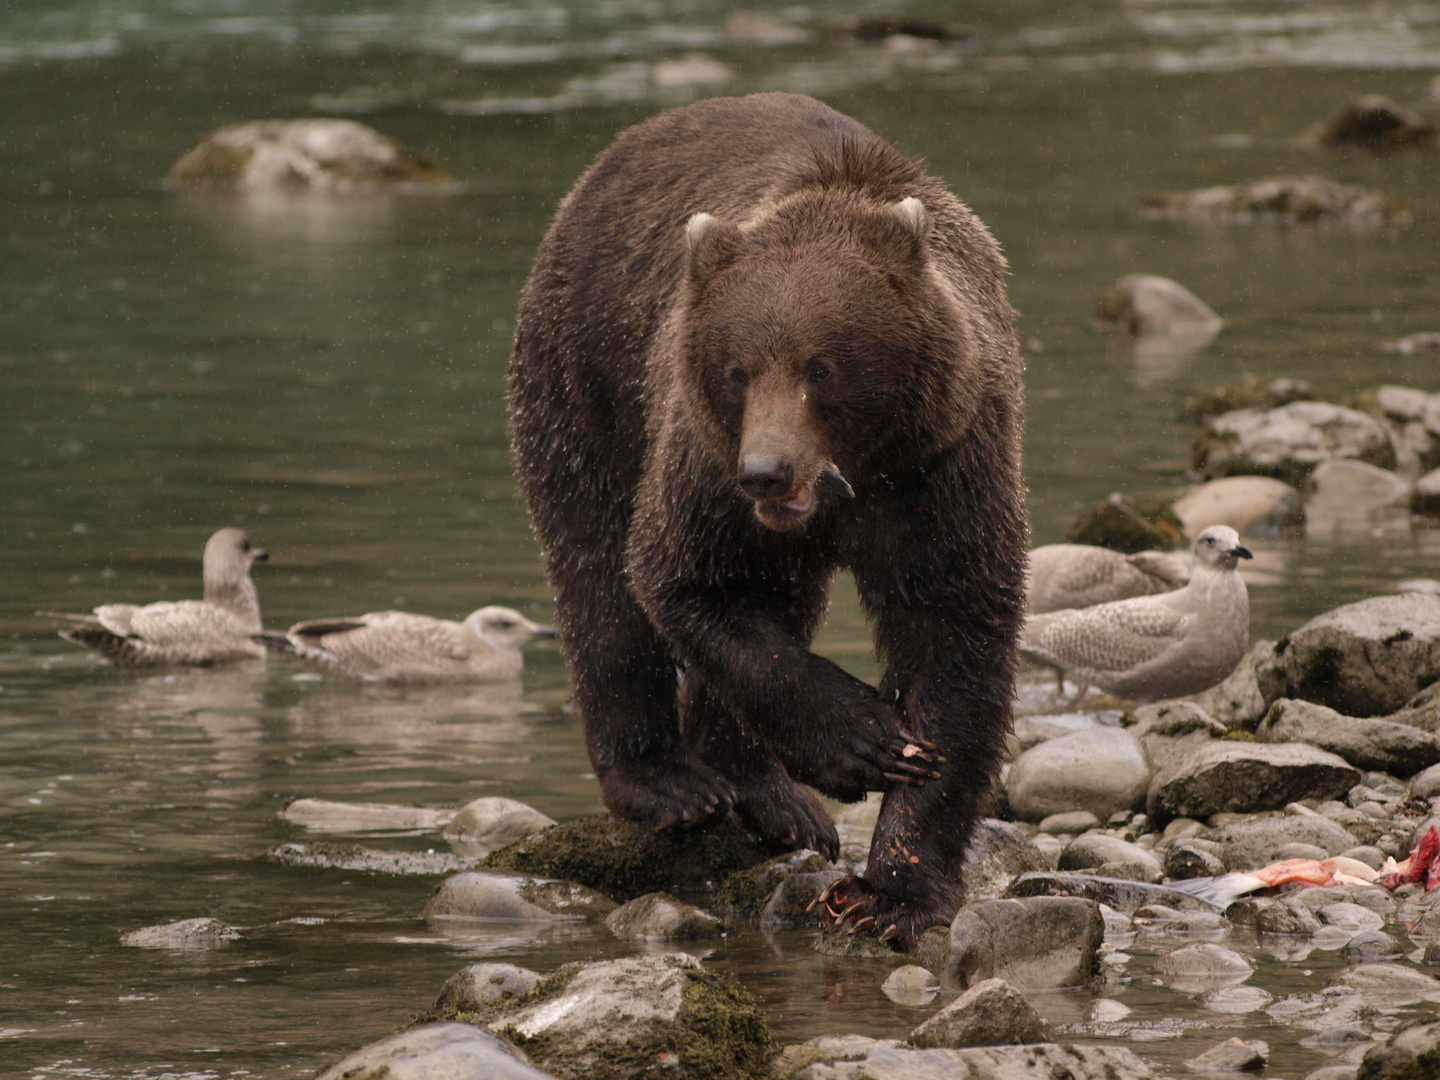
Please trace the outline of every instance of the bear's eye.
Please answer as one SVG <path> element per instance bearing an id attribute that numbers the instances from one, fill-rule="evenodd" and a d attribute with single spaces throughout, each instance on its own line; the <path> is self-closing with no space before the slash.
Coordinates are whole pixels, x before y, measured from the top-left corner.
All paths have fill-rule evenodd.
<path id="1" fill-rule="evenodd" d="M 747 372 L 742 368 L 738 366 L 733 366 L 727 373 L 730 382 L 735 386 L 742 389 L 748 386 L 750 380 Z"/>
<path id="2" fill-rule="evenodd" d="M 811 362 L 807 374 L 810 381 L 814 383 L 820 383 L 830 378 L 833 373 L 833 369 L 830 364 L 819 360 Z"/>

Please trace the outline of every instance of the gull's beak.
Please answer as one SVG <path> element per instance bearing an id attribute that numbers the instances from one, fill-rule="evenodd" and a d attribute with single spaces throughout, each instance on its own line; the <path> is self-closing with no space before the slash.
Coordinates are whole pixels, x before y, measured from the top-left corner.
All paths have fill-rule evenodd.
<path id="1" fill-rule="evenodd" d="M 532 635 L 536 637 L 551 638 L 558 637 L 558 631 L 555 627 L 547 625 L 536 625 L 532 631 Z"/>
<path id="2" fill-rule="evenodd" d="M 1249 559 L 1253 559 L 1253 553 L 1246 547 L 1238 545 L 1230 550 L 1230 554 L 1240 558 Z"/>
<path id="3" fill-rule="evenodd" d="M 251 553 L 252 559 L 254 561 L 259 561 L 263 562 L 268 560 L 268 552 L 264 549 L 253 549 Z"/>

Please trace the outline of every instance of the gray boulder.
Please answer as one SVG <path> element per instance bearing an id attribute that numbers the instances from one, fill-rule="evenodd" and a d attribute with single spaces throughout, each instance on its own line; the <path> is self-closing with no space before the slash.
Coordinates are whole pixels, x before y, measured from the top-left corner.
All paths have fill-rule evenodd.
<path id="1" fill-rule="evenodd" d="M 908 1041 L 914 1047 L 962 1047 L 1044 1042 L 1051 1036 L 1049 1026 L 1019 992 L 1002 979 L 993 978 L 976 983 L 938 1013 L 913 1030 Z"/>
<path id="2" fill-rule="evenodd" d="M 176 163 L 166 180 L 172 187 L 259 192 L 312 191 L 338 193 L 413 185 L 434 185 L 448 182 L 451 176 L 443 166 L 404 147 L 367 126 L 348 120 L 318 118 L 248 122 L 215 130 Z"/>
<path id="3" fill-rule="evenodd" d="M 728 924 L 758 923 L 768 929 L 822 926 L 819 912 L 807 912 L 807 908 L 828 886 L 847 872 L 846 866 L 833 864 L 817 852 L 803 850 L 785 855 L 732 874 L 722 882 L 714 897 L 714 908 Z"/>
<path id="4" fill-rule="evenodd" d="M 1355 1080 L 1431 1080 L 1440 1075 L 1440 1021 L 1402 1028 L 1383 1045 L 1374 1047 L 1366 1052 Z"/>
<path id="5" fill-rule="evenodd" d="M 1225 873 L 1225 865 L 1219 856 L 1194 843 L 1180 842 L 1167 847 L 1164 855 L 1163 872 L 1165 877 L 1174 880 L 1186 880 L 1204 877 L 1215 877 Z"/>
<path id="6" fill-rule="evenodd" d="M 720 920 L 711 914 L 691 905 L 675 900 L 663 893 L 653 893 L 628 902 L 610 912 L 605 919 L 606 925 L 614 935 L 622 939 L 645 940 L 691 940 L 720 936 L 723 931 Z"/>
<path id="7" fill-rule="evenodd" d="M 1101 833 L 1093 833 L 1080 836 L 1068 844 L 1061 854 L 1058 865 L 1059 871 L 1082 870 L 1098 870 L 1108 864 L 1132 864 L 1142 866 L 1148 872 L 1139 880 L 1159 881 L 1162 866 L 1151 852 L 1114 836 Z"/>
<path id="8" fill-rule="evenodd" d="M 1088 810 L 1104 821 L 1117 811 L 1139 808 L 1150 781 L 1150 768 L 1137 740 L 1127 731 L 1116 728 L 1098 728 L 1042 742 L 1023 753 L 1010 767 L 1005 782 L 1009 804 L 1020 819 L 1037 822 L 1052 814 L 1074 810 Z"/>
<path id="9" fill-rule="evenodd" d="M 1133 724 L 1128 728 L 1134 737 L 1142 740 L 1149 735 L 1175 737 L 1198 732 L 1214 737 L 1223 736 L 1227 730 L 1225 725 L 1215 720 L 1194 699 L 1173 699 L 1138 706 L 1133 713 Z"/>
<path id="10" fill-rule="evenodd" d="M 485 797 L 471 801 L 459 811 L 445 828 L 442 835 L 448 841 L 467 853 L 487 853 L 555 825 L 555 821 L 524 803 L 504 797 Z"/>
<path id="11" fill-rule="evenodd" d="M 1309 477 L 1305 507 L 1307 536 L 1319 539 L 1332 539 L 1346 535 L 1371 536 L 1377 528 L 1398 532 L 1409 531 L 1412 494 L 1410 483 L 1395 472 L 1355 460 L 1333 459 L 1317 466 Z"/>
<path id="12" fill-rule="evenodd" d="M 517 997 L 529 993 L 543 978 L 532 970 L 505 963 L 475 963 L 468 966 L 448 979 L 432 1007 L 431 1012 L 438 1015 L 478 1012 L 490 1002 L 507 997 Z"/>
<path id="13" fill-rule="evenodd" d="M 596 962 L 567 964 L 522 998 L 497 1004 L 486 1018 L 489 1029 L 505 1036 L 561 1080 L 585 1080 L 600 1075 L 623 1079 L 651 1075 L 657 1066 L 673 1065 L 677 1075 L 758 1076 L 774 1049 L 763 1016 L 752 997 L 731 977 L 703 969 L 698 959 L 680 952 Z"/>
<path id="14" fill-rule="evenodd" d="M 1252 820 L 1232 822 L 1203 834 L 1205 838 L 1221 844 L 1223 860 L 1228 871 L 1241 871 L 1259 869 L 1279 859 L 1281 850 L 1288 845 L 1302 843 L 1322 849 L 1328 857 L 1337 855 L 1354 845 L 1355 837 L 1343 826 L 1323 816 L 1305 816 L 1262 817 Z"/>
<path id="15" fill-rule="evenodd" d="M 1034 897 L 1025 899 L 986 900 L 963 907 L 951 925 L 946 980 L 953 985 L 966 988 L 990 978 L 1001 978 L 1017 988 L 1038 988 L 1078 986 L 1088 983 L 1098 971 L 1098 950 L 1103 940 L 1104 919 L 1096 902 L 1072 897 Z"/>
<path id="16" fill-rule="evenodd" d="M 1384 385 L 1360 392 L 1351 403 L 1354 407 L 1375 417 L 1386 429 L 1396 453 L 1396 471 L 1409 480 L 1440 465 L 1440 401 L 1440 396 L 1407 387 Z"/>
<path id="17" fill-rule="evenodd" d="M 1440 596 L 1414 592 L 1376 597 L 1342 606 L 1316 617 L 1277 642 L 1273 658 L 1257 672 L 1266 699 L 1299 698 L 1328 706 L 1348 716 L 1373 717 L 1397 712 L 1421 690 L 1440 679 Z"/>
<path id="18" fill-rule="evenodd" d="M 502 1038 L 468 1023 L 446 1022 L 412 1027 L 362 1048 L 319 1074 L 316 1080 L 553 1080 L 552 1076 L 530 1065 L 524 1056 Z"/>
<path id="19" fill-rule="evenodd" d="M 1244 536 L 1268 538 L 1301 532 L 1306 520 L 1299 492 L 1294 487 L 1272 477 L 1248 475 L 1222 477 L 1193 487 L 1171 506 L 1189 538 L 1194 537 L 1211 525 L 1227 525 Z"/>
<path id="20" fill-rule="evenodd" d="M 1190 291 L 1171 279 L 1152 274 L 1131 274 L 1118 279 L 1101 298 L 1096 313 L 1097 327 L 1103 331 L 1136 335 L 1173 335 L 1214 337 L 1223 326 L 1223 322 L 1215 312 Z"/>
<path id="21" fill-rule="evenodd" d="M 446 879 L 433 892 L 422 914 L 425 919 L 448 918 L 511 920 L 549 922 L 557 920 L 599 922 L 616 909 L 615 902 L 577 883 L 475 871 L 458 874 Z"/>
<path id="22" fill-rule="evenodd" d="M 1243 982 L 1254 972 L 1253 966 L 1238 953 L 1213 943 L 1205 942 L 1183 946 L 1157 959 L 1152 970 L 1167 985 L 1184 993 L 1200 993 L 1220 986 Z"/>
<path id="23" fill-rule="evenodd" d="M 1348 717 L 1325 706 L 1301 700 L 1281 699 L 1274 703 L 1256 732 L 1257 739 L 1274 743 L 1302 743 L 1334 753 L 1360 769 L 1385 772 L 1400 777 L 1408 777 L 1440 761 L 1440 746 L 1434 735 L 1410 726 L 1379 719 Z"/>
<path id="24" fill-rule="evenodd" d="M 1217 741 L 1204 744 L 1173 760 L 1156 775 L 1149 789 L 1147 812 L 1159 822 L 1178 817 L 1205 818 L 1220 812 L 1249 812 L 1277 809 L 1302 798 L 1334 798 L 1346 792 L 1360 780 L 1361 773 L 1338 756 L 1303 744 L 1289 743 L 1265 744 Z"/>
<path id="25" fill-rule="evenodd" d="M 1386 469 L 1394 465 L 1394 451 L 1386 432 L 1374 418 L 1361 412 L 1324 402 L 1301 401 L 1269 410 L 1239 410 L 1211 418 L 1199 437 L 1194 450 L 1194 465 L 1207 479 L 1240 474 L 1270 476 L 1297 487 L 1303 486 L 1312 470 L 1324 461 L 1340 458 L 1357 460 Z"/>
<path id="26" fill-rule="evenodd" d="M 1334 975 L 1327 983 L 1327 987 L 1345 987 L 1363 994 L 1373 1000 L 1395 1005 L 1409 1004 L 1424 1001 L 1433 1002 L 1440 1001 L 1440 981 L 1425 973 L 1402 965 L 1389 962 L 1377 962 L 1352 966 Z"/>
<path id="27" fill-rule="evenodd" d="M 1048 869 L 1049 865 L 1044 856 L 1013 823 L 987 818 L 978 825 L 967 850 L 964 877 L 967 897 L 971 900 L 999 898 L 1014 878 L 1023 873 Z"/>

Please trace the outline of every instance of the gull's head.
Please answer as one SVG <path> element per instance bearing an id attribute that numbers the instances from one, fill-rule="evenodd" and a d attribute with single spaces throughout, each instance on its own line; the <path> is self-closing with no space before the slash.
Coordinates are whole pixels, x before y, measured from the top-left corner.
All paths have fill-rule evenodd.
<path id="1" fill-rule="evenodd" d="M 1196 564 L 1223 570 L 1234 570 L 1240 558 L 1249 559 L 1253 558 L 1252 552 L 1240 543 L 1239 534 L 1230 526 L 1216 525 L 1205 529 L 1195 539 L 1192 549 Z"/>
<path id="2" fill-rule="evenodd" d="M 203 559 L 204 575 L 207 581 L 228 582 L 238 581 L 248 576 L 251 565 L 257 561 L 264 561 L 269 557 L 265 550 L 254 546 L 244 531 L 238 528 L 228 527 L 219 530 L 211 536 L 206 545 Z"/>
<path id="3" fill-rule="evenodd" d="M 558 635 L 554 627 L 533 622 L 513 609 L 499 606 L 487 606 L 474 612 L 464 620 L 464 624 L 475 637 L 496 650 L 517 650 L 530 640 L 537 637 L 554 637 Z"/>

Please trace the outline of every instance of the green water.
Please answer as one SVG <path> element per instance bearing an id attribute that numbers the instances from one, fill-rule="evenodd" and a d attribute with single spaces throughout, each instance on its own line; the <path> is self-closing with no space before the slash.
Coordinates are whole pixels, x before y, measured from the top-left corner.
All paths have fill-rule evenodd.
<path id="1" fill-rule="evenodd" d="M 602 935 L 531 940 L 508 928 L 450 937 L 416 918 L 434 880 L 284 869 L 263 861 L 266 849 L 304 836 L 276 816 L 290 797 L 452 805 L 486 794 L 509 794 L 563 820 L 598 807 L 557 650 L 532 646 L 521 700 L 448 693 L 375 693 L 305 679 L 285 661 L 215 672 L 127 675 L 93 661 L 32 612 L 199 595 L 199 550 L 215 527 L 238 523 L 273 555 L 256 573 L 266 625 L 394 607 L 453 617 L 495 601 L 547 619 L 552 606 L 506 451 L 503 385 L 517 294 L 553 208 L 588 161 L 625 125 L 706 91 L 653 87 L 654 64 L 700 50 L 734 70 L 720 93 L 782 88 L 814 92 L 925 160 L 989 225 L 1007 250 L 1029 360 L 1027 466 L 1035 542 L 1056 541 L 1079 507 L 1112 491 L 1167 497 L 1185 484 L 1193 429 L 1178 416 L 1186 396 L 1247 375 L 1302 377 L 1331 399 L 1383 381 L 1440 390 L 1434 361 L 1381 354 L 1378 341 L 1440 326 L 1436 157 L 1342 158 L 1295 146 L 1290 137 L 1367 91 L 1435 112 L 1426 87 L 1440 64 L 1440 13 L 1401 4 L 983 4 L 908 8 L 973 27 L 972 40 L 929 54 L 862 49 L 823 30 L 828 9 L 757 4 L 801 35 L 772 45 L 725 37 L 723 4 L 405 3 L 93 3 L 0 12 L 0 835 L 0 1074 L 31 1077 L 302 1076 L 426 1007 L 447 975 L 471 957 L 500 956 L 546 969 L 570 957 L 623 951 Z M 171 164 L 211 128 L 238 120 L 340 111 L 448 163 L 462 186 L 449 196 L 288 200 L 177 196 L 159 184 Z M 1412 225 L 1372 233 L 1294 228 L 1191 228 L 1136 221 L 1127 210 L 1145 192 L 1310 172 L 1385 189 L 1410 205 Z M 1255 636 L 1273 636 L 1324 609 L 1435 572 L 1440 536 L 1419 531 L 1259 546 L 1251 584 Z M 901 1036 L 923 1016 L 881 997 L 878 970 L 820 959 L 803 936 L 727 938 L 714 957 L 762 995 L 782 1041 L 842 1030 Z M 1094 302 L 1114 277 L 1138 270 L 1173 276 L 1203 297 L 1228 323 L 1211 347 L 1178 365 L 1146 364 L 1089 329 Z M 203 914 L 243 927 L 245 939 L 221 951 L 181 955 L 120 948 L 123 931 Z M 841 587 L 820 650 L 873 676 L 858 607 Z M 1137 977 L 1121 999 L 1149 1015 L 1193 1015 L 1196 1006 Z M 1260 1027 L 1282 1074 L 1322 1062 L 1291 1030 Z M 1206 1032 L 1137 1047 L 1156 1061 L 1180 1061 L 1224 1036 Z M 369 846 L 446 849 L 434 836 L 359 838 Z M 1079 1018 L 1088 999 L 1047 1005 L 1060 1020 Z M 1315 990 L 1326 971 L 1276 975 Z"/>

